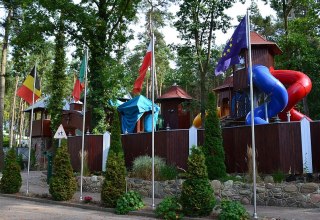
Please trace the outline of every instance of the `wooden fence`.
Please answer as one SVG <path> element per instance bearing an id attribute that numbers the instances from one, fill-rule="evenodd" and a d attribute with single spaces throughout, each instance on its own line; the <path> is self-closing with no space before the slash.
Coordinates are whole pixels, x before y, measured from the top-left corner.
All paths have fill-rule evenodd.
<path id="1" fill-rule="evenodd" d="M 266 173 L 272 173 L 279 170 L 288 173 L 302 173 L 303 167 L 301 136 L 300 122 L 292 122 L 290 123 L 277 123 L 255 126 L 255 138 L 257 157 L 257 164 L 259 172 Z M 225 160 L 228 174 L 237 172 L 242 173 L 247 172 L 247 146 L 251 144 L 251 126 L 239 126 L 222 129 L 223 140 L 225 152 Z M 189 129 L 181 129 L 177 130 L 159 131 L 155 132 L 155 155 L 166 159 L 167 163 L 171 164 L 184 169 L 187 169 L 187 160 L 189 152 Z M 143 155 L 147 155 L 151 156 L 151 133 L 122 134 L 122 144 L 124 149 L 126 166 L 130 168 L 134 159 L 139 156 Z M 88 157 L 89 167 L 91 171 L 102 171 L 103 139 L 103 135 L 86 135 L 85 140 L 85 148 L 88 152 Z M 310 126 L 313 167 L 313 172 L 319 172 L 320 168 L 320 137 L 319 133 L 320 129 L 320 122 L 311 122 Z M 81 151 L 81 136 L 68 137 L 69 151 L 73 168 L 78 172 L 80 169 L 79 151 Z M 198 130 L 198 145 L 203 145 L 204 139 L 204 130 Z"/>
<path id="2" fill-rule="evenodd" d="M 102 170 L 102 166 L 103 144 L 103 136 L 101 135 L 85 135 L 85 139 L 84 150 L 87 151 L 88 159 L 88 164 L 90 171 L 100 171 Z M 71 159 L 71 163 L 74 170 L 79 172 L 81 168 L 81 161 L 79 155 L 81 151 L 82 145 L 82 137 L 80 136 L 69 136 L 68 139 L 68 150 L 70 154 Z"/>

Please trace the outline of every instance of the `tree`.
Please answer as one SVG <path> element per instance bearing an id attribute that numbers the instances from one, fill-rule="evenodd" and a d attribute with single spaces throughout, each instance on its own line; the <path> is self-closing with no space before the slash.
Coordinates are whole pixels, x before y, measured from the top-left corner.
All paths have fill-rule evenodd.
<path id="1" fill-rule="evenodd" d="M 49 192 L 52 196 L 53 199 L 59 201 L 65 201 L 70 200 L 73 196 L 75 192 L 77 187 L 75 178 L 73 174 L 73 170 L 71 165 L 70 156 L 68 152 L 67 145 L 67 144 L 64 140 L 61 144 L 61 145 L 62 146 L 57 149 L 56 154 L 54 158 L 53 165 L 54 174 L 51 179 L 50 181 L 49 188 Z"/>
<path id="2" fill-rule="evenodd" d="M 7 193 L 11 194 L 19 192 L 20 189 L 22 184 L 22 180 L 20 172 L 21 170 L 20 166 L 18 163 L 17 157 L 16 155 L 15 148 L 11 148 L 8 152 L 6 157 L 5 159 L 5 163 L 3 173 L 3 175 L 0 181 L 0 191 L 3 193 Z"/>
<path id="3" fill-rule="evenodd" d="M 206 119 L 205 126 L 205 133 L 203 150 L 205 157 L 206 167 L 207 165 L 209 179 L 214 180 L 212 179 L 220 178 L 226 176 L 226 167 L 224 162 L 225 158 L 224 150 L 223 145 L 223 140 L 222 138 L 220 124 L 216 108 L 216 98 L 213 93 L 209 93 L 208 100 L 208 106 Z"/>
<path id="4" fill-rule="evenodd" d="M 184 214 L 188 216 L 206 216 L 210 214 L 212 210 L 215 205 L 215 198 L 213 189 L 208 179 L 207 168 L 205 164 L 205 158 L 203 152 L 198 148 L 193 147 L 191 150 L 191 153 L 188 159 L 187 179 L 183 182 L 182 186 L 181 197 L 180 199 Z"/>
<path id="5" fill-rule="evenodd" d="M 104 107 L 108 105 L 108 101 L 116 96 L 119 92 L 113 86 L 121 83 L 114 84 L 114 78 L 109 77 L 113 75 L 110 71 L 110 67 L 115 66 L 115 62 L 119 67 L 119 59 L 123 54 L 124 47 L 131 35 L 129 31 L 128 25 L 135 17 L 139 0 L 121 0 L 117 1 L 91 0 L 81 1 L 80 4 L 72 3 L 69 0 L 59 1 L 58 7 L 64 10 L 67 25 L 66 29 L 74 41 L 78 46 L 79 50 L 82 49 L 82 45 L 86 45 L 89 49 L 90 56 L 88 60 L 89 64 L 88 81 L 89 81 L 88 106 L 92 114 L 92 125 L 96 133 L 101 133 L 105 131 L 105 111 Z M 116 51 L 116 57 L 112 54 Z"/>
<path id="6" fill-rule="evenodd" d="M 190 47 L 195 59 L 194 61 L 197 65 L 197 71 L 200 82 L 200 96 L 202 119 L 204 122 L 206 91 L 207 93 L 206 84 L 207 74 L 214 72 L 210 70 L 210 63 L 212 48 L 215 37 L 213 31 L 223 29 L 221 30 L 226 31 L 230 24 L 229 21 L 230 17 L 224 14 L 224 10 L 230 8 L 237 0 L 225 1 L 206 1 L 202 0 L 196 1 L 191 1 L 189 0 L 180 2 L 180 8 L 177 14 L 178 20 L 175 24 L 175 26 L 181 35 L 181 39 L 185 41 L 184 47 Z"/>
<path id="7" fill-rule="evenodd" d="M 121 142 L 121 134 L 119 116 L 116 109 L 113 116 L 113 124 L 111 132 L 111 142 L 107 160 L 106 165 L 106 172 L 104 181 L 102 186 L 101 195 L 101 200 L 104 205 L 108 207 L 116 207 L 117 200 L 125 193 L 126 187 L 126 179 L 125 181 L 126 173 L 126 169 L 125 164 L 124 155 Z"/>

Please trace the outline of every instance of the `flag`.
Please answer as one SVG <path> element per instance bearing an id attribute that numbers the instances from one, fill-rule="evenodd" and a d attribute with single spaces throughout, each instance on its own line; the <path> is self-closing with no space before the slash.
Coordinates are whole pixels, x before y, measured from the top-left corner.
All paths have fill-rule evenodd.
<path id="1" fill-rule="evenodd" d="M 36 72 L 35 65 L 32 70 L 29 75 L 28 75 L 20 88 L 18 89 L 17 94 L 20 97 L 30 104 L 30 105 L 33 104 L 33 95 L 34 97 L 34 102 L 41 96 L 41 92 L 40 83 L 38 77 L 36 76 Z"/>
<path id="2" fill-rule="evenodd" d="M 133 93 L 135 94 L 140 93 L 142 89 L 142 85 L 146 74 L 146 72 L 151 65 L 152 55 L 152 44 L 151 41 L 147 49 L 147 52 L 144 58 L 141 66 L 139 70 L 139 75 L 134 84 Z"/>
<path id="3" fill-rule="evenodd" d="M 248 48 L 247 37 L 247 30 L 246 25 L 247 27 L 246 15 L 241 21 L 240 23 L 234 32 L 231 38 L 232 39 L 229 39 L 220 59 L 215 69 L 215 75 L 217 75 L 221 74 L 228 69 L 230 65 L 232 65 L 240 63 L 240 59 L 238 55 L 240 52 L 242 48 Z"/>
<path id="4" fill-rule="evenodd" d="M 84 80 L 86 68 L 86 56 L 84 55 L 80 66 L 80 70 L 79 75 L 75 82 L 72 94 L 72 96 L 76 102 L 80 100 L 80 96 L 82 91 L 83 90 L 85 85 Z"/>

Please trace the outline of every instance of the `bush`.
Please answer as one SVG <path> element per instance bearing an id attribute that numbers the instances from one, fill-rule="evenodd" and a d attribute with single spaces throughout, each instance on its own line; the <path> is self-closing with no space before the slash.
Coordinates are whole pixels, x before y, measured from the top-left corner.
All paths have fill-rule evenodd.
<path id="1" fill-rule="evenodd" d="M 19 165 L 21 170 L 25 169 L 24 168 L 24 166 L 23 155 L 21 154 L 19 154 L 17 158 L 17 161 Z"/>
<path id="2" fill-rule="evenodd" d="M 140 194 L 134 191 L 130 191 L 126 193 L 121 197 L 117 200 L 117 202 L 115 210 L 116 214 L 126 214 L 130 211 L 133 211 L 138 210 L 144 207 L 144 202 L 143 204 L 142 198 Z"/>
<path id="3" fill-rule="evenodd" d="M 146 180 L 152 180 L 152 159 L 150 156 L 144 155 L 146 156 L 140 156 L 138 157 L 134 160 L 132 169 L 131 174 L 132 177 L 138 178 Z M 157 156 L 154 157 L 155 180 L 168 180 L 175 179 L 177 176 L 177 171 L 175 167 L 168 165 L 166 165 L 165 161 L 161 158 Z"/>
<path id="4" fill-rule="evenodd" d="M 207 116 L 205 122 L 205 133 L 203 151 L 205 155 L 205 161 L 208 171 L 208 175 L 209 179 L 217 179 L 225 176 L 226 175 L 225 156 L 223 145 L 223 141 L 221 131 L 220 122 L 217 114 L 216 103 L 216 98 L 213 93 L 209 93 L 208 98 L 208 103 Z"/>
<path id="5" fill-rule="evenodd" d="M 245 220 L 249 219 L 249 215 L 243 205 L 238 202 L 234 201 L 226 200 L 222 200 L 221 205 L 221 211 L 218 218 L 220 220 Z"/>
<path id="6" fill-rule="evenodd" d="M 111 143 L 106 164 L 106 169 L 105 178 L 102 186 L 101 193 L 101 200 L 104 206 L 111 207 L 116 207 L 117 200 L 125 193 L 126 185 L 126 170 L 123 149 L 122 150 L 121 137 L 120 125 L 118 113 L 115 109 L 113 120 L 113 126 L 111 132 Z"/>
<path id="7" fill-rule="evenodd" d="M 67 146 L 65 143 L 61 143 L 61 147 L 57 148 L 56 154 L 53 161 L 53 166 L 54 174 L 51 179 L 50 181 L 49 188 L 49 192 L 52 196 L 53 199 L 59 201 L 65 201 L 70 200 L 73 196 L 75 192 L 77 187 L 76 185 L 76 181 L 73 174 L 73 171 L 70 160 L 70 156 L 67 150 Z"/>
<path id="8" fill-rule="evenodd" d="M 183 213 L 188 216 L 206 216 L 210 214 L 212 210 L 215 205 L 215 201 L 214 192 L 212 187 L 209 181 L 205 164 L 205 159 L 203 153 L 200 149 L 193 147 L 191 154 L 188 159 L 187 179 L 183 182 L 181 194 L 181 204 L 183 208 Z"/>
<path id="9" fill-rule="evenodd" d="M 274 180 L 274 182 L 279 183 L 283 182 L 284 181 L 286 177 L 285 173 L 279 170 L 277 171 L 276 172 L 272 174 L 272 176 Z"/>
<path id="10" fill-rule="evenodd" d="M 182 219 L 183 216 L 182 211 L 182 207 L 178 200 L 178 198 L 176 197 L 168 196 L 170 197 L 165 197 L 158 205 L 156 208 L 155 213 L 158 218 L 161 218 L 167 220 L 171 220 Z"/>
<path id="11" fill-rule="evenodd" d="M 0 182 L 0 190 L 2 193 L 6 193 L 11 194 L 19 192 L 20 189 L 22 184 L 22 180 L 20 172 L 21 171 L 20 166 L 17 161 L 16 153 L 14 148 L 11 148 L 8 152 L 5 158 L 4 168 L 2 173 L 3 175 Z"/>

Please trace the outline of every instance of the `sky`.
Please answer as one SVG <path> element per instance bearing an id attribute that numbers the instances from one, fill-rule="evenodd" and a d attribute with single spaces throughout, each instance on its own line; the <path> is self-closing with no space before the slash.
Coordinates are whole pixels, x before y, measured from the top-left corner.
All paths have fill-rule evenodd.
<path id="1" fill-rule="evenodd" d="M 252 0 L 247 0 L 245 4 L 243 4 L 239 2 L 235 4 L 229 9 L 225 11 L 228 16 L 232 17 L 231 24 L 232 26 L 236 26 L 238 25 L 237 16 L 243 15 L 243 17 L 246 13 L 247 8 L 249 8 L 251 1 Z M 163 29 L 163 31 L 166 42 L 169 44 L 179 42 L 181 41 L 178 38 L 178 33 L 174 28 L 170 27 L 167 27 Z M 226 44 L 226 39 L 229 39 L 232 35 L 234 28 L 230 28 L 227 32 L 228 33 L 224 33 L 221 31 L 217 31 L 215 32 L 216 36 L 216 45 Z M 257 0 L 255 1 L 257 4 L 259 9 L 262 16 L 265 17 L 269 15 L 273 15 L 275 17 L 276 15 L 275 10 L 271 9 L 269 5 L 265 5 L 261 0 Z M 175 7 L 170 9 L 172 10 L 170 11 L 174 12 L 178 10 L 178 7 Z"/>

